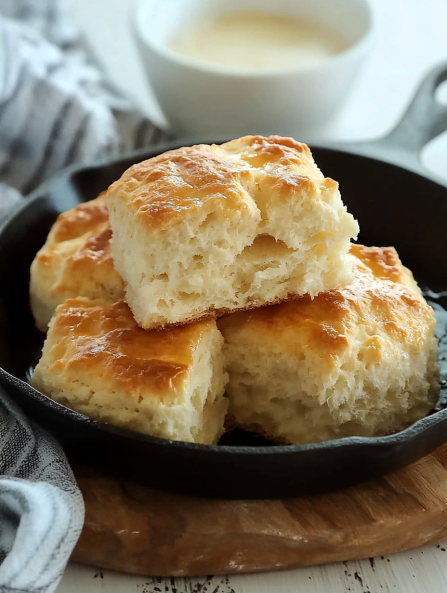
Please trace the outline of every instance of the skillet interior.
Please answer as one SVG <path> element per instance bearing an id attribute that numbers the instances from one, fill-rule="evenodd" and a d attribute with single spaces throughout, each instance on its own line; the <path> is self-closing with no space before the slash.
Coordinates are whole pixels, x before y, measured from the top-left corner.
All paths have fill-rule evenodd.
<path id="1" fill-rule="evenodd" d="M 279 447 L 241 432 L 227 435 L 220 446 L 210 447 L 167 441 L 141 435 L 89 420 L 41 395 L 25 383 L 28 371 L 39 359 L 43 338 L 34 327 L 28 304 L 29 266 L 58 214 L 82 201 L 94 198 L 133 163 L 164 151 L 166 146 L 97 167 L 71 170 L 41 187 L 27 205 L 5 225 L 0 234 L 0 380 L 26 411 L 60 439 L 70 455 L 85 455 L 108 471 L 153 485 L 196 494 L 234 498 L 286 497 L 323 491 L 370 479 L 403 466 L 423 456 L 447 440 L 447 412 L 444 408 L 444 389 L 436 413 L 398 434 L 378 439 L 350 438 L 315 445 Z M 447 235 L 444 222 L 447 218 L 447 189 L 423 177 L 392 165 L 364 157 L 330 149 L 314 147 L 313 151 L 316 161 L 325 173 L 339 181 L 344 201 L 349 209 L 359 220 L 362 231 L 359 241 L 368 245 L 395 245 L 405 264 L 413 270 L 419 282 L 437 292 L 447 290 Z M 447 298 L 441 297 L 434 306 L 447 305 Z M 441 363 L 447 348 L 441 343 Z"/>

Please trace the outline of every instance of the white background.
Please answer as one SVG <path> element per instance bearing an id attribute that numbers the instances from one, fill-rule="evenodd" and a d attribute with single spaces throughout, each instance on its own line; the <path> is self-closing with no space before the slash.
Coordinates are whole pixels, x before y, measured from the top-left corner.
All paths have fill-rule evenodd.
<path id="1" fill-rule="evenodd" d="M 421 79 L 429 69 L 443 61 L 447 64 L 447 0 L 371 0 L 375 14 L 376 32 L 376 44 L 371 55 L 342 111 L 324 134 L 327 139 L 349 140 L 379 137 L 389 131 L 399 119 Z M 374 568 L 368 560 L 271 574 L 230 577 L 229 582 L 217 576 L 207 588 L 208 593 L 277 593 L 330 593 L 392 593 L 447 592 L 447 561 L 447 543 L 375 560 Z M 85 31 L 92 45 L 115 81 L 157 122 L 162 122 L 162 117 L 147 86 L 131 34 L 130 17 L 133 2 L 129 0 L 68 0 L 74 17 Z M 177 593 L 197 591 L 197 585 L 206 579 L 195 579 L 157 582 L 151 578 L 135 577 L 70 565 L 57 593 L 99 592 L 115 593 L 152 593 L 155 587 L 165 593 L 178 589 Z M 423 161 L 427 168 L 447 178 L 447 133 L 424 149 Z M 439 92 L 439 98 L 447 103 L 447 83 Z"/>

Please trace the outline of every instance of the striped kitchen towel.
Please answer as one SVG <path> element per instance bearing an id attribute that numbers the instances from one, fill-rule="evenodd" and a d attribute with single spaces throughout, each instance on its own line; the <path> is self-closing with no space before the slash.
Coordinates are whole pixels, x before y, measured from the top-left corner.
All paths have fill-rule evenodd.
<path id="1" fill-rule="evenodd" d="M 60 0 L 0 0 L 0 180 L 2 184 L 0 198 L 0 215 L 11 202 L 11 192 L 5 193 L 5 185 L 13 188 L 23 195 L 27 194 L 53 173 L 72 163 L 81 163 L 116 155 L 123 151 L 160 142 L 168 136 L 149 121 L 105 78 L 75 27 L 65 13 Z"/>
<path id="2" fill-rule="evenodd" d="M 17 202 L 53 173 L 74 162 L 83 163 L 119 154 L 123 150 L 149 145 L 164 139 L 164 134 L 141 115 L 104 77 L 72 22 L 66 15 L 60 0 L 0 0 L 0 219 Z M 82 528 L 84 512 L 82 498 L 63 452 L 53 438 L 25 417 L 4 391 L 0 389 L 0 593 L 29 592 L 49 593 L 55 590 Z"/>
<path id="3" fill-rule="evenodd" d="M 84 517 L 84 507 L 83 500 L 65 456 L 58 443 L 38 426 L 28 420 L 0 387 L 0 583 L 1 593 L 26 592 L 44 593 L 54 591 L 62 575 L 70 554 L 80 535 Z"/>

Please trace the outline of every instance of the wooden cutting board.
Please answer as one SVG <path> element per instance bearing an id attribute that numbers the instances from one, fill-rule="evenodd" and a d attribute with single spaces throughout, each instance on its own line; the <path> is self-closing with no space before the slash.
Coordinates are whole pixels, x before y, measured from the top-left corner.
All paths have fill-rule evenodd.
<path id="1" fill-rule="evenodd" d="M 195 498 L 177 495 L 106 477 L 83 465 L 75 466 L 75 473 L 86 503 L 86 521 L 81 537 L 72 557 L 75 561 L 108 569 L 153 576 L 193 576 L 274 570 L 383 555 L 442 540 L 447 537 L 447 443 L 435 452 L 406 468 L 379 480 L 324 495 L 285 500 L 245 500 L 233 501 Z"/>

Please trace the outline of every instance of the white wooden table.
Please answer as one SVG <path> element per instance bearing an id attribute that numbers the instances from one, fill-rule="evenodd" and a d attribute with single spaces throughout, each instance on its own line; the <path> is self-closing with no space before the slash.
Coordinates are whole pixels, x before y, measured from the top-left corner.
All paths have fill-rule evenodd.
<path id="1" fill-rule="evenodd" d="M 447 593 L 447 542 L 387 557 L 269 574 L 187 579 L 155 579 L 151 577 L 134 577 L 70 564 L 58 589 L 58 593 L 190 593 L 348 593 L 419 593 L 424 590 L 430 593 Z M 391 129 L 400 116 L 422 77 L 429 68 L 443 61 L 447 62 L 447 0 L 372 0 L 376 19 L 376 44 L 373 52 L 342 112 L 321 137 L 314 140 L 357 140 L 381 136 Z M 162 117 L 146 84 L 130 32 L 129 15 L 133 2 L 126 0 L 68 0 L 74 16 L 85 30 L 94 47 L 113 77 L 155 121 L 162 122 Z M 439 175 L 447 177 L 447 133 L 424 149 L 423 161 L 427 168 Z M 439 93 L 440 100 L 447 102 L 447 82 Z"/>

